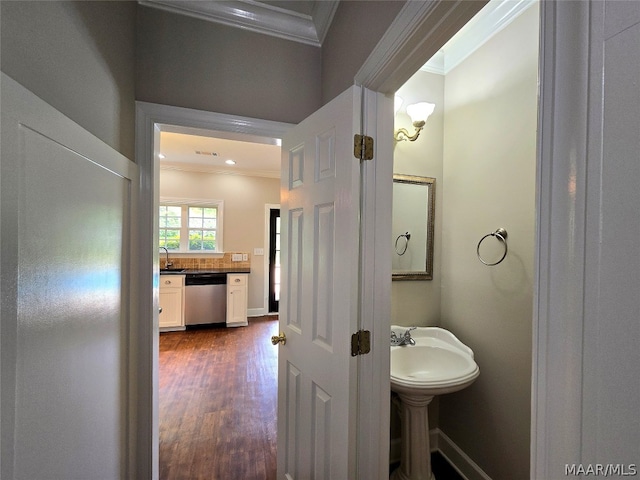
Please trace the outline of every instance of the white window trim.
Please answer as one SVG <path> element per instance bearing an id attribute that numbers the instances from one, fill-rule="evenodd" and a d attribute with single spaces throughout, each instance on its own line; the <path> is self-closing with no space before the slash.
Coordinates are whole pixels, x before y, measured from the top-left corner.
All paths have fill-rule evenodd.
<path id="1" fill-rule="evenodd" d="M 216 207 L 218 209 L 217 216 L 216 239 L 216 251 L 191 251 L 182 247 L 183 244 L 181 240 L 181 249 L 171 251 L 172 254 L 185 254 L 201 256 L 202 255 L 215 255 L 224 253 L 223 242 L 223 231 L 224 201 L 215 199 L 200 199 L 188 198 L 166 197 L 160 197 L 160 205 L 181 206 Z"/>

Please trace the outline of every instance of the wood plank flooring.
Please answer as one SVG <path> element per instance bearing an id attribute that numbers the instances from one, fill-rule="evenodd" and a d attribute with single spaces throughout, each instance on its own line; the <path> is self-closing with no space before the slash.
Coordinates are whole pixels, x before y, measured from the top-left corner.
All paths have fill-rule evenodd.
<path id="1" fill-rule="evenodd" d="M 249 327 L 202 329 L 160 334 L 159 408 L 160 412 L 160 480 L 228 480 L 267 480 L 276 478 L 277 346 L 271 346 L 270 337 L 277 334 L 278 324 L 276 315 L 249 319 Z"/>

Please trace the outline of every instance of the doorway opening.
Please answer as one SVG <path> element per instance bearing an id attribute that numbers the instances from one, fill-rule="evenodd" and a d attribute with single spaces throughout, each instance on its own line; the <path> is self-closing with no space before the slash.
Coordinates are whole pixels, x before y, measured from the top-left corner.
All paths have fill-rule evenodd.
<path id="1" fill-rule="evenodd" d="M 268 309 L 270 313 L 276 313 L 279 311 L 280 289 L 280 250 L 281 246 L 280 241 L 280 209 L 272 208 L 269 214 L 269 282 Z"/>
<path id="2" fill-rule="evenodd" d="M 279 147 L 282 136 L 292 126 L 288 124 L 161 105 L 137 102 L 139 157 L 145 159 L 146 164 L 143 168 L 145 182 L 152 186 L 150 197 L 146 199 L 142 210 L 149 213 L 148 222 L 154 245 L 158 245 L 160 185 L 160 136 L 162 132 L 203 133 L 227 139 L 256 143 L 265 142 Z M 158 385 L 160 375 L 158 309 L 157 296 L 154 296 L 153 310 L 148 314 L 154 317 L 148 328 L 150 369 L 153 377 L 150 383 Z M 252 317 L 252 324 L 265 326 L 264 338 L 254 347 L 266 355 L 276 355 L 269 339 L 272 333 L 269 329 L 277 330 L 277 316 L 268 315 L 266 304 L 261 308 L 249 309 L 248 315 Z M 150 423 L 154 432 L 156 449 L 153 455 L 153 463 L 160 466 L 160 426 L 159 411 L 160 397 L 158 389 L 151 389 L 149 401 L 153 406 L 150 410 Z M 248 327 L 211 329 L 209 333 L 226 333 L 229 339 L 220 341 L 234 344 L 235 356 L 242 356 L 245 350 L 239 347 L 245 339 L 232 341 L 232 339 L 248 332 Z M 259 235 L 251 237 L 263 238 L 263 245 L 255 245 L 254 250 L 244 245 L 243 250 L 254 253 L 261 248 L 268 249 L 263 227 L 265 223 L 263 206 L 259 214 L 261 220 L 253 222 L 261 226 Z M 275 361 L 264 362 L 260 366 L 261 375 L 273 374 L 269 385 L 277 385 Z M 147 267 L 156 271 L 160 262 L 158 249 L 153 248 L 153 261 Z M 228 175 L 224 177 L 229 181 L 247 179 L 247 175 Z M 258 258 L 252 265 L 256 274 L 265 262 Z M 275 435 L 265 435 L 263 443 L 275 445 Z M 260 286 L 259 298 L 267 298 L 263 293 L 267 288 L 266 281 L 264 287 Z M 268 414 L 275 426 L 275 411 Z M 267 203 L 279 203 L 279 187 L 277 197 Z M 266 396 L 275 402 L 275 393 L 271 395 L 267 391 Z M 216 435 L 213 425 L 209 423 L 207 428 Z M 146 251 L 149 247 L 147 241 L 140 245 Z M 258 472 L 254 478 L 268 478 Z M 241 365 L 242 361 L 238 358 L 234 365 Z M 227 368 L 221 370 L 229 374 L 232 370 Z M 237 478 L 252 478 L 243 474 Z M 181 461 L 191 458 L 188 453 Z M 188 168 L 182 167 L 181 172 L 187 172 Z M 194 419 L 194 414 L 184 417 Z M 263 397 L 263 404 L 269 404 Z M 242 414 L 236 420 L 242 421 Z M 234 245 L 226 244 L 225 249 Z M 206 418 L 213 419 L 212 413 Z M 174 166 L 172 171 L 180 171 Z M 190 332 L 177 332 L 184 335 Z M 227 220 L 227 229 L 231 227 Z M 274 180 L 279 184 L 279 177 Z M 278 152 L 278 169 L 279 173 L 279 156 Z M 174 192 L 170 196 L 179 195 Z M 224 435 L 224 431 L 217 434 Z M 207 423 L 203 417 L 202 422 Z"/>

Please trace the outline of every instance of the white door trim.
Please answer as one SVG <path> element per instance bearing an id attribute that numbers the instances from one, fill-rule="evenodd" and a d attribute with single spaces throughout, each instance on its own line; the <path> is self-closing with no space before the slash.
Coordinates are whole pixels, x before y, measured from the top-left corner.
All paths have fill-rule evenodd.
<path id="1" fill-rule="evenodd" d="M 157 215 L 159 196 L 159 161 L 157 156 L 159 148 L 159 134 L 163 129 L 177 126 L 224 132 L 245 137 L 256 136 L 280 139 L 292 125 L 285 123 L 143 102 L 136 102 L 136 163 L 140 166 L 139 229 L 138 261 L 140 270 L 139 309 L 140 327 L 138 333 L 139 358 L 138 371 L 140 384 L 138 443 L 139 462 L 137 478 L 158 478 L 159 453 L 158 384 L 158 303 L 159 267 L 158 250 L 149 246 L 157 245 L 158 220 Z"/>
<path id="2" fill-rule="evenodd" d="M 429 2 L 407 1 L 390 26 L 355 76 L 355 83 L 371 90 L 388 94 L 393 94 L 416 72 L 463 26 L 486 4 L 489 0 L 470 1 L 434 0 Z"/>

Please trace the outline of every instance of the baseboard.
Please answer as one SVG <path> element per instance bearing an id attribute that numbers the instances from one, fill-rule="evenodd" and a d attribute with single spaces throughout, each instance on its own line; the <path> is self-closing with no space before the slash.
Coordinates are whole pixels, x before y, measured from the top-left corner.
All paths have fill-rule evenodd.
<path id="1" fill-rule="evenodd" d="M 436 428 L 437 449 L 461 476 L 467 480 L 490 480 L 492 479 L 459 447 L 443 432 Z M 432 438 L 434 435 L 430 432 Z"/>
<path id="2" fill-rule="evenodd" d="M 263 316 L 268 314 L 268 310 L 265 308 L 253 308 L 247 310 L 247 316 L 250 317 L 254 317 Z"/>
<path id="3" fill-rule="evenodd" d="M 431 452 L 438 451 L 460 475 L 464 480 L 492 480 L 489 476 L 445 434 L 440 429 L 436 428 L 429 431 Z M 397 438 L 390 440 L 390 465 L 400 461 L 401 439 Z"/>

